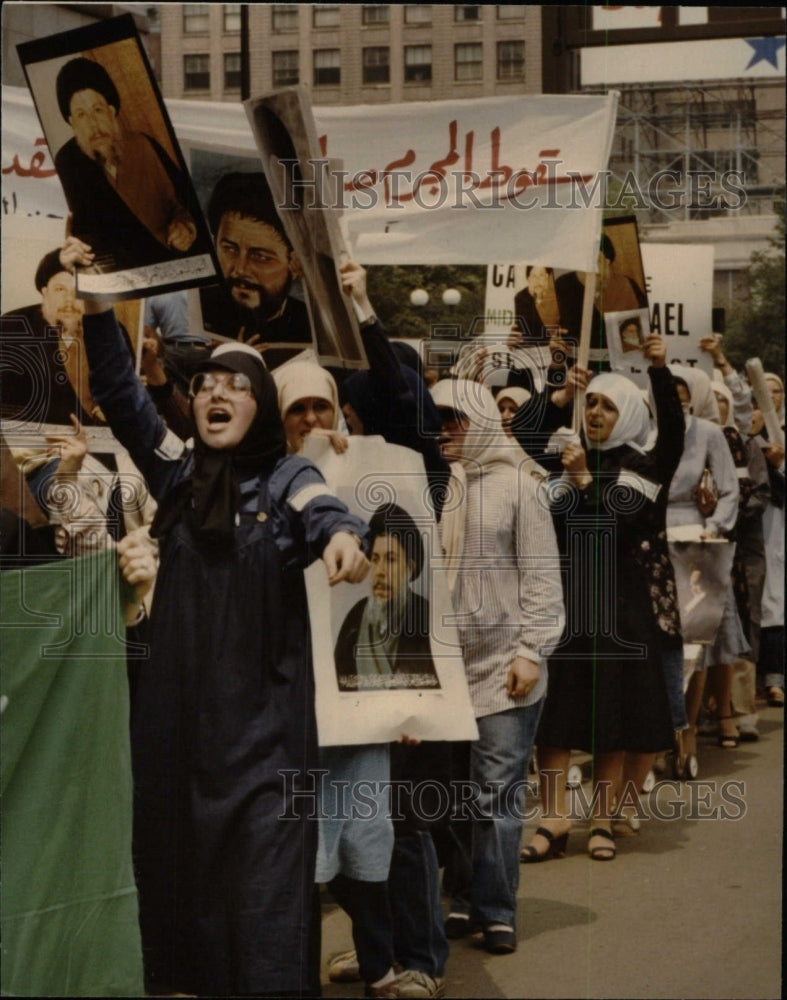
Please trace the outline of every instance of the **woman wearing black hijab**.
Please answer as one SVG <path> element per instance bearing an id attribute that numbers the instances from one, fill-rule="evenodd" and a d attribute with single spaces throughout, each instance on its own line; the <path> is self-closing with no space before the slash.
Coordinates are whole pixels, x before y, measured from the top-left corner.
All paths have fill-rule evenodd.
<path id="1" fill-rule="evenodd" d="M 307 819 L 315 803 L 297 793 L 314 787 L 308 771 L 316 765 L 316 734 L 309 623 L 302 569 L 322 554 L 331 582 L 362 580 L 368 566 L 360 545 L 368 530 L 328 489 L 316 468 L 304 458 L 287 455 L 275 386 L 259 355 L 245 344 L 227 343 L 216 349 L 190 385 L 195 446 L 188 448 L 166 429 L 135 374 L 111 310 L 89 302 L 83 327 L 93 390 L 116 436 L 128 449 L 160 505 L 151 533 L 159 538 L 161 558 L 150 624 L 150 659 L 139 670 L 132 717 L 132 762 L 134 777 L 134 862 L 139 894 L 146 992 L 150 994 L 317 996 L 319 992 L 319 911 L 313 887 L 317 824 Z"/>

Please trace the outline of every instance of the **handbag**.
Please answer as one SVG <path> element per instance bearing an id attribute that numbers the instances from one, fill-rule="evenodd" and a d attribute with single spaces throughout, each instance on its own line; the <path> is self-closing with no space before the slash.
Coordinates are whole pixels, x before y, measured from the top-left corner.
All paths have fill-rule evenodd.
<path id="1" fill-rule="evenodd" d="M 712 516 L 715 511 L 718 500 L 718 490 L 710 469 L 705 468 L 698 482 L 693 491 L 693 496 L 700 514 L 706 519 Z"/>

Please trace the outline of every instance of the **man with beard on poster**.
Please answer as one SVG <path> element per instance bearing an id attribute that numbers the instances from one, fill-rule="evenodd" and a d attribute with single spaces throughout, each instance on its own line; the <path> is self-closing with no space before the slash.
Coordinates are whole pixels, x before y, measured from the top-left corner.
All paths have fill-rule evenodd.
<path id="1" fill-rule="evenodd" d="M 6 313 L 2 318 L 2 416 L 6 419 L 18 419 L 26 422 L 70 425 L 73 413 L 83 425 L 103 423 L 100 411 L 90 396 L 87 367 L 82 344 L 82 318 L 85 304 L 76 298 L 73 275 L 61 264 L 60 249 L 54 249 L 41 259 L 35 273 L 35 286 L 41 297 L 41 301 Z"/>
<path id="2" fill-rule="evenodd" d="M 152 136 L 124 126 L 120 115 L 121 101 L 118 89 L 104 67 L 92 59 L 77 57 L 65 64 L 58 73 L 56 84 L 58 108 L 75 135 L 56 152 L 55 164 L 72 216 L 71 232 L 91 247 L 96 255 L 93 264 L 102 271 L 124 270 L 175 259 L 192 250 L 198 233 L 195 218 L 185 203 L 188 199 L 186 178 L 163 148 Z"/>
<path id="3" fill-rule="evenodd" d="M 417 525 L 403 508 L 394 503 L 377 509 L 370 521 L 372 596 L 358 602 L 349 612 L 342 625 L 335 648 L 337 679 L 340 690 L 355 690 L 389 688 L 440 688 L 431 653 L 429 634 L 429 604 L 427 599 L 413 592 L 411 585 L 420 575 L 424 562 L 423 544 Z"/>
<path id="4" fill-rule="evenodd" d="M 222 176 L 215 186 L 208 205 L 207 214 L 225 284 L 201 289 L 200 295 L 204 329 L 208 332 L 244 341 L 259 348 L 269 369 L 276 367 L 313 344 L 306 303 L 288 294 L 301 272 L 300 263 L 284 233 L 264 175 L 260 173 L 229 173 Z"/>

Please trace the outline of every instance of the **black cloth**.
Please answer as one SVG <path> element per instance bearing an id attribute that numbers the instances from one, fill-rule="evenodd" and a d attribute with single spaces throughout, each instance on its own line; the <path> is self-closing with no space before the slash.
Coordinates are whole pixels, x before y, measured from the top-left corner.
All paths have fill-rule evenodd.
<path id="1" fill-rule="evenodd" d="M 654 448 L 643 454 L 626 445 L 604 451 L 593 449 L 588 453 L 588 467 L 594 479 L 584 491 L 561 482 L 562 493 L 553 494 L 553 519 L 563 560 L 566 625 L 563 636 L 548 663 L 549 679 L 548 693 L 536 737 L 536 745 L 604 752 L 623 750 L 647 753 L 667 749 L 672 745 L 672 724 L 662 663 L 663 650 L 682 645 L 675 582 L 666 539 L 666 509 L 669 484 L 682 455 L 685 424 L 671 372 L 665 368 L 649 369 L 657 413 L 658 437 Z M 619 480 L 621 470 L 638 474 L 647 492 L 632 487 L 631 480 Z"/>
<path id="2" fill-rule="evenodd" d="M 516 293 L 514 300 L 515 321 L 521 320 L 524 327 L 525 341 L 526 346 L 530 346 L 549 343 L 549 333 L 538 311 L 535 300 L 529 289 L 525 287 Z"/>
<path id="3" fill-rule="evenodd" d="M 317 765 L 313 678 L 309 663 L 308 612 L 301 568 L 286 569 L 268 520 L 241 513 L 235 548 L 211 557 L 181 521 L 162 542 L 162 559 L 151 620 L 152 659 L 137 668 L 132 733 L 134 788 L 134 860 L 139 891 L 146 991 L 153 993 L 177 991 L 216 996 L 312 989 L 317 996 L 319 960 L 315 961 L 312 876 L 304 877 L 304 866 L 315 864 L 317 824 L 304 821 L 310 807 L 293 793 L 304 788 L 307 772 Z M 287 786 L 282 771 L 297 772 Z"/>
<path id="4" fill-rule="evenodd" d="M 357 371 L 346 377 L 346 372 L 331 370 L 338 383 L 341 404 L 350 403 L 364 424 L 364 435 L 380 435 L 389 443 L 411 448 L 422 456 L 436 518 L 440 519 L 451 468 L 442 455 L 438 439 L 441 427 L 441 420 L 424 380 L 411 368 L 400 363 L 390 341 L 378 321 L 361 328 L 362 339 L 370 366 L 368 371 Z"/>
<path id="5" fill-rule="evenodd" d="M 307 305 L 299 299 L 288 296 L 282 314 L 271 320 L 259 310 L 248 309 L 239 304 L 224 285 L 214 285 L 200 290 L 200 299 L 204 331 L 237 340 L 242 331 L 245 342 L 257 335 L 263 343 L 292 343 L 294 348 L 272 348 L 263 355 L 267 367 L 272 370 L 313 344 Z"/>
<path id="6" fill-rule="evenodd" d="M 429 633 L 429 602 L 424 598 L 409 590 L 402 619 L 396 658 L 389 687 L 409 687 L 408 678 L 414 675 L 426 675 L 435 682 L 418 686 L 440 687 L 432 657 Z M 334 651 L 337 679 L 340 690 L 357 690 L 357 674 L 355 655 L 362 620 L 367 601 L 373 598 L 365 598 L 354 605 L 347 615 L 341 627 Z"/>
<path id="7" fill-rule="evenodd" d="M 106 271 L 120 270 L 181 258 L 183 254 L 170 250 L 148 229 L 117 192 L 98 163 L 84 153 L 73 137 L 57 152 L 55 164 L 72 217 L 71 228 L 73 234 L 89 244 L 97 255 L 97 263 Z M 189 204 L 190 188 L 187 178 L 176 166 L 158 142 L 150 136 L 144 135 L 165 169 L 181 202 L 195 221 L 201 218 L 198 207 Z M 193 244 L 189 253 L 196 251 Z"/>
<path id="8" fill-rule="evenodd" d="M 336 531 L 351 531 L 365 539 L 367 527 L 326 490 L 295 508 L 288 500 L 324 482 L 313 464 L 295 455 L 281 458 L 270 477 L 262 473 L 240 482 L 240 507 L 232 546 L 207 547 L 185 517 L 177 520 L 160 540 L 161 560 L 150 622 L 150 659 L 137 666 L 131 734 L 134 801 L 133 853 L 139 896 L 146 992 L 157 994 L 179 992 L 207 996 L 319 994 L 319 922 L 314 893 L 317 825 L 313 818 L 315 784 L 308 772 L 317 766 L 313 673 L 303 568 L 319 556 Z M 158 501 L 190 470 L 194 456 L 170 454 L 162 445 L 167 431 L 125 354 L 116 360 L 120 336 L 112 311 L 84 317 L 84 338 L 91 367 L 91 386 L 115 434 L 128 450 Z"/>

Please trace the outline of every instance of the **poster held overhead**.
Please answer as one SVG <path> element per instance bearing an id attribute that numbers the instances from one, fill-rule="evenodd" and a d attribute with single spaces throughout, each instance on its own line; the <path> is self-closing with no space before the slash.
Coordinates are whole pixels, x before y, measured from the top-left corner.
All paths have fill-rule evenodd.
<path id="1" fill-rule="evenodd" d="M 260 349 L 267 367 L 272 370 L 303 351 L 315 347 L 301 274 L 300 259 L 289 241 L 256 152 L 249 153 L 215 143 L 185 142 L 184 147 L 194 185 L 214 240 L 222 278 L 219 284 L 192 290 L 189 294 L 189 327 L 217 340 L 242 340 Z"/>
<path id="2" fill-rule="evenodd" d="M 321 156 L 310 105 L 303 87 L 294 87 L 244 102 L 259 150 L 265 174 L 285 231 L 300 261 L 320 363 L 358 369 L 368 367 L 356 316 L 349 299 L 342 291 L 337 268 L 350 256 L 332 207 L 336 202 L 336 193 L 326 159 Z"/>
<path id="3" fill-rule="evenodd" d="M 70 233 L 90 245 L 96 258 L 91 266 L 77 269 L 77 295 L 88 298 L 138 298 L 153 290 L 159 292 L 215 282 L 218 271 L 210 240 L 180 149 L 131 15 L 123 16 L 19 45 L 18 53 L 70 212 Z"/>

